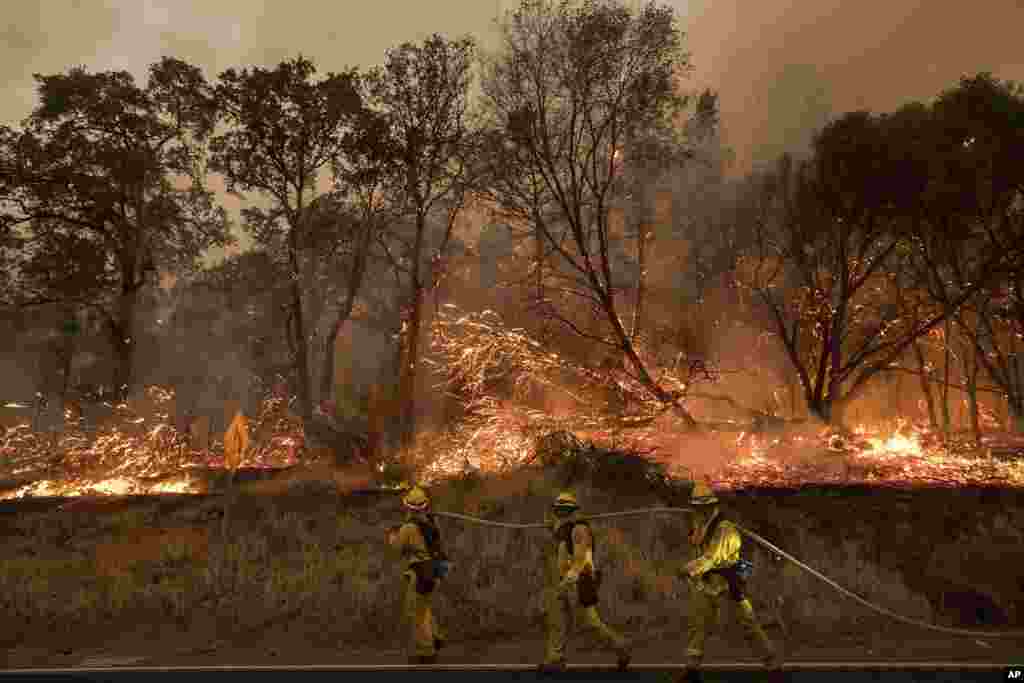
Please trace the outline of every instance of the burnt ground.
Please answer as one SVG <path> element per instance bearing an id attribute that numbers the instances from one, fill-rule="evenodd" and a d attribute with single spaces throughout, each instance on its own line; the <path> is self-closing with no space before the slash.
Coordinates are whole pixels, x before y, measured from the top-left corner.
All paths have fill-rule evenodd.
<path id="1" fill-rule="evenodd" d="M 724 503 L 739 522 L 862 595 L 871 591 L 856 584 L 856 572 L 845 559 L 828 555 L 853 538 L 874 564 L 901 578 L 909 590 L 928 599 L 933 611 L 927 620 L 940 625 L 988 631 L 1024 631 L 1024 544 L 1021 539 L 1024 491 L 992 489 L 899 490 L 867 487 L 810 487 L 798 490 L 749 490 L 724 495 Z M 365 637 L 354 640 L 299 611 L 242 627 L 201 609 L 184 618 L 99 619 L 87 627 L 65 628 L 45 618 L 19 623 L 4 614 L 4 667 L 60 667 L 107 663 L 161 666 L 213 665 L 405 663 L 405 654 L 395 636 L 375 644 Z M 786 594 L 786 605 L 776 621 L 763 614 L 771 638 L 782 644 L 789 661 L 905 661 L 1020 662 L 1024 638 L 968 637 L 936 633 L 874 615 L 813 579 L 800 584 L 762 558 L 754 592 Z M 46 555 L 44 547 L 73 545 L 86 554 L 97 520 L 145 508 L 148 527 L 172 526 L 168 519 L 190 519 L 193 527 L 217 526 L 220 501 L 216 496 L 171 495 L 90 500 L 34 499 L 0 502 L 0 534 L 11 540 L 19 521 L 44 514 L 52 531 L 39 538 L 37 554 Z M 542 631 L 535 626 L 473 640 L 454 640 L 442 655 L 447 663 L 534 663 L 542 655 Z M 637 663 L 683 662 L 683 629 L 648 624 L 631 616 L 625 623 L 608 619 L 635 640 Z M 345 504 L 378 528 L 395 512 L 385 494 L 371 491 L 346 496 Z M 708 644 L 707 661 L 741 661 L 753 659 L 737 630 L 729 625 Z M 856 617 L 842 621 L 817 622 L 812 595 Z M 288 496 L 287 508 L 294 514 L 323 505 L 312 495 Z M 607 497 L 606 505 L 592 505 L 594 513 L 641 506 L 639 500 Z M 583 652 L 585 643 L 575 642 L 572 662 L 605 662 L 609 657 Z M 905 613 L 895 592 L 868 596 L 898 613 Z M 516 511 L 511 503 L 496 518 L 526 520 L 540 515 Z M 677 602 L 679 613 L 686 614 L 684 597 Z M 237 519 L 244 525 L 246 516 L 241 505 Z M 725 608 L 725 622 L 732 622 L 730 607 Z"/>

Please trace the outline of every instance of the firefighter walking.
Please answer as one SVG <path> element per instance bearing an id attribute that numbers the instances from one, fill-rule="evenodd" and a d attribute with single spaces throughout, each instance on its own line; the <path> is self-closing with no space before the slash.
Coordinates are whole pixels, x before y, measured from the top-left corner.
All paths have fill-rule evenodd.
<path id="1" fill-rule="evenodd" d="M 774 673 L 781 670 L 780 658 L 756 617 L 750 600 L 746 594 L 746 571 L 751 565 L 740 558 L 742 538 L 735 526 L 721 515 L 717 498 L 706 484 L 698 481 L 693 490 L 690 503 L 694 508 L 693 525 L 689 540 L 698 550 L 698 556 L 686 565 L 684 571 L 689 581 L 689 601 L 690 611 L 687 631 L 686 668 L 685 681 L 699 681 L 706 639 L 710 631 L 719 624 L 722 597 L 727 594 L 736 604 L 738 617 L 747 640 L 756 651 L 767 668 Z"/>
<path id="2" fill-rule="evenodd" d="M 631 659 L 631 648 L 626 639 L 603 622 L 597 610 L 598 599 L 597 592 L 601 576 L 594 563 L 594 537 L 589 524 L 579 519 L 579 508 L 575 495 L 565 490 L 557 498 L 552 507 L 549 521 L 553 534 L 547 557 L 544 603 L 546 631 L 546 649 L 544 661 L 538 668 L 546 673 L 565 670 L 565 650 L 572 625 L 591 631 L 604 647 L 615 652 L 620 671 L 627 669 Z"/>
<path id="3" fill-rule="evenodd" d="M 409 630 L 409 663 L 414 664 L 434 664 L 437 660 L 437 653 L 443 646 L 446 640 L 444 632 L 439 626 L 433 610 L 433 597 L 439 582 L 447 573 L 449 565 L 441 543 L 440 533 L 431 510 L 430 499 L 425 491 L 418 486 L 412 488 L 404 495 L 402 502 L 406 512 L 405 523 L 389 534 L 389 542 L 400 551 L 404 570 L 402 575 L 403 591 L 403 615 Z"/>

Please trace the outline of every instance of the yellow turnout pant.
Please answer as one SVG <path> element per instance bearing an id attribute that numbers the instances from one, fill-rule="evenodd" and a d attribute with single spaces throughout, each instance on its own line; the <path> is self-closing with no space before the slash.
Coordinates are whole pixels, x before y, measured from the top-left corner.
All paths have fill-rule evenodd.
<path id="1" fill-rule="evenodd" d="M 687 632 L 687 657 L 692 661 L 699 661 L 703 658 L 706 639 L 710 632 L 720 623 L 721 601 L 728 598 L 728 593 L 711 595 L 697 587 L 691 582 L 689 591 L 690 611 Z M 774 653 L 774 647 L 756 618 L 750 599 L 745 597 L 737 603 L 737 614 L 747 640 L 763 660 L 768 660 Z"/>
<path id="2" fill-rule="evenodd" d="M 545 591 L 544 602 L 547 636 L 545 658 L 545 663 L 553 664 L 564 660 L 567 642 L 574 625 L 579 629 L 591 632 L 605 649 L 620 652 L 627 648 L 627 642 L 623 636 L 603 622 L 597 610 L 597 606 L 585 607 L 579 604 L 576 586 L 548 587 Z"/>
<path id="3" fill-rule="evenodd" d="M 409 655 L 428 657 L 436 654 L 435 640 L 444 642 L 447 637 L 437 623 L 433 608 L 433 596 L 437 589 L 429 595 L 423 595 L 417 592 L 415 588 L 416 580 L 414 572 L 410 570 L 403 573 L 403 615 L 409 630 Z"/>

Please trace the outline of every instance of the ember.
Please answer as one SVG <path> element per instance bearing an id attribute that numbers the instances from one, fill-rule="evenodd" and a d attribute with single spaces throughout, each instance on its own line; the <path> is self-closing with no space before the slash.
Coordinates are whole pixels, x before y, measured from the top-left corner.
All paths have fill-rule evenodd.
<path id="1" fill-rule="evenodd" d="M 0 494 L 0 499 L 58 496 L 108 496 L 156 493 L 197 492 L 202 487 L 187 474 L 189 468 L 214 468 L 223 466 L 222 446 L 217 442 L 208 450 L 191 449 L 169 419 L 169 405 L 174 396 L 173 391 L 160 387 L 149 387 L 145 393 L 153 409 L 151 415 L 134 415 L 126 404 L 114 405 L 115 419 L 91 431 L 78 422 L 67 421 L 65 430 L 53 441 L 31 431 L 29 424 L 20 424 L 6 430 L 0 442 L 0 477 L 18 480 L 36 480 Z M 282 396 L 272 395 L 263 402 L 254 430 L 260 437 L 243 462 L 246 467 L 283 468 L 297 463 L 302 442 L 300 422 L 286 411 L 287 403 Z"/>
<path id="2" fill-rule="evenodd" d="M 535 345 L 520 331 L 506 331 L 494 315 L 455 317 L 451 307 L 435 326 L 434 344 L 445 361 L 442 388 L 464 404 L 463 418 L 444 430 L 419 435 L 410 457 L 425 482 L 471 471 L 496 474 L 533 463 L 538 436 L 564 431 L 605 450 L 642 454 L 660 462 L 672 476 L 691 477 L 691 458 L 720 463 L 709 474 L 716 485 L 729 490 L 753 486 L 790 487 L 825 482 L 907 486 L 1024 486 L 1024 468 L 1018 458 L 997 459 L 991 455 L 1005 439 L 990 433 L 981 445 L 945 443 L 935 435 L 904 422 L 888 432 L 861 424 L 851 432 L 805 428 L 773 435 L 744 431 L 737 438 L 713 432 L 698 439 L 687 432 L 675 416 L 633 387 L 625 387 L 635 398 L 632 416 L 613 415 L 596 400 L 597 375 Z M 111 496 L 154 493 L 199 493 L 203 486 L 187 473 L 189 469 L 224 467 L 224 457 L 219 442 L 207 450 L 192 450 L 168 419 L 169 390 L 152 386 L 146 392 L 154 408 L 151 416 L 133 414 L 126 405 L 116 406 L 118 420 L 91 433 L 72 422 L 54 443 L 21 424 L 7 430 L 0 442 L 0 452 L 4 457 L 0 477 L 37 480 L 0 495 L 4 498 L 55 496 Z M 286 397 L 274 394 L 267 397 L 253 426 L 256 437 L 242 464 L 247 467 L 282 468 L 298 463 L 305 445 L 300 421 L 288 412 Z M 536 398 L 538 388 L 559 397 L 558 402 Z"/>

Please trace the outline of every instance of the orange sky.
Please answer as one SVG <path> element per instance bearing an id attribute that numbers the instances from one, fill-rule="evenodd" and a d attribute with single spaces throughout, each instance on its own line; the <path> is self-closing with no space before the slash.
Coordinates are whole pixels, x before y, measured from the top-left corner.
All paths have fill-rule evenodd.
<path id="1" fill-rule="evenodd" d="M 737 152 L 737 170 L 745 170 L 757 153 L 772 155 L 807 139 L 805 128 L 820 120 L 820 111 L 840 112 L 859 107 L 888 111 L 911 99 L 926 99 L 955 84 L 960 76 L 988 69 L 1000 78 L 1024 81 L 1024 53 L 1018 28 L 1024 25 L 1023 0 L 979 0 L 971 4 L 928 0 L 667 0 L 680 17 L 696 69 L 690 85 L 720 90 L 725 141 Z M 93 70 L 126 69 L 143 79 L 147 65 L 169 53 L 202 66 L 210 77 L 231 65 L 270 64 L 302 51 L 326 70 L 379 63 L 388 47 L 438 31 L 452 36 L 474 33 L 486 48 L 493 42 L 490 23 L 499 7 L 513 7 L 513 0 L 375 0 L 371 2 L 328 2 L 315 0 L 4 0 L 0 29 L 0 122 L 17 123 L 33 106 L 32 72 L 54 73 L 79 63 Z M 237 210 L 238 201 L 224 198 L 229 210 Z"/>

